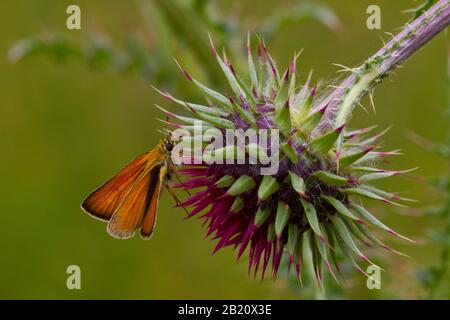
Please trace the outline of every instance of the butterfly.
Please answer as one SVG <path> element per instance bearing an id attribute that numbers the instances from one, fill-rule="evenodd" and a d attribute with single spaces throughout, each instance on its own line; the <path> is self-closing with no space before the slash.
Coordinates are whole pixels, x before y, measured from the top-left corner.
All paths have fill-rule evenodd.
<path id="1" fill-rule="evenodd" d="M 83 202 L 81 206 L 89 215 L 100 220 L 108 222 L 107 230 L 110 235 L 117 238 L 124 239 L 133 237 L 138 228 L 143 239 L 149 239 L 153 234 L 157 215 L 158 203 L 162 187 L 165 186 L 179 204 L 179 200 L 169 186 L 168 182 L 173 174 L 177 175 L 175 167 L 171 159 L 170 154 L 174 146 L 170 139 L 163 139 L 155 148 L 139 156 L 127 165 L 108 181 L 89 195 Z"/>

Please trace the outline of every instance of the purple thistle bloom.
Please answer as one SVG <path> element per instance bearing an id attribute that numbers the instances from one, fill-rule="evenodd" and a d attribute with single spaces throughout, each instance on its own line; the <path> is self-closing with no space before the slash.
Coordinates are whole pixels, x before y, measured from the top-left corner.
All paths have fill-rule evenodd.
<path id="1" fill-rule="evenodd" d="M 248 59 L 250 79 L 249 85 L 239 77 L 228 59 L 220 57 L 213 45 L 212 50 L 232 89 L 233 96 L 223 95 L 201 84 L 179 65 L 186 77 L 206 95 L 211 104 L 206 106 L 181 101 L 166 93 L 162 93 L 169 100 L 188 108 L 194 118 L 182 117 L 161 109 L 184 124 L 173 124 L 176 130 L 182 128 L 192 133 L 196 130 L 192 119 L 198 119 L 208 128 L 215 128 L 223 135 L 230 129 L 254 130 L 259 133 L 265 129 L 279 129 L 279 150 L 276 141 L 271 137 L 266 145 L 259 145 L 262 152 L 279 159 L 277 172 L 267 175 L 262 173 L 263 163 L 238 162 L 238 155 L 233 153 L 233 163 L 207 163 L 205 159 L 197 164 L 186 163 L 177 170 L 187 179 L 175 186 L 194 193 L 178 206 L 191 210 L 187 218 L 196 216 L 203 221 L 207 236 L 216 242 L 213 253 L 225 247 L 235 248 L 238 259 L 247 252 L 249 260 L 247 271 L 255 277 L 259 271 L 262 279 L 269 272 L 276 277 L 283 256 L 287 254 L 290 269 L 300 278 L 303 270 L 304 250 L 310 250 L 313 258 L 313 267 L 318 281 L 322 282 L 324 266 L 334 276 L 341 271 L 335 257 L 338 250 L 354 264 L 355 268 L 364 273 L 355 258 L 371 263 L 369 259 L 360 251 L 359 246 L 378 246 L 396 252 L 377 239 L 367 226 L 371 225 L 397 236 L 407 239 L 386 226 L 364 208 L 355 202 L 355 198 L 367 198 L 392 204 L 406 200 L 371 186 L 373 181 L 396 175 L 402 172 L 384 170 L 373 167 L 379 160 L 396 152 L 381 152 L 373 145 L 381 135 L 368 136 L 373 128 L 347 131 L 347 123 L 321 131 L 317 130 L 328 105 L 315 109 L 315 98 L 319 89 L 311 84 L 310 78 L 302 85 L 296 84 L 296 55 L 285 72 L 280 72 L 262 40 L 258 46 L 258 60 L 254 62 L 249 40 Z M 244 141 L 243 152 L 247 161 L 254 147 L 248 141 Z"/>

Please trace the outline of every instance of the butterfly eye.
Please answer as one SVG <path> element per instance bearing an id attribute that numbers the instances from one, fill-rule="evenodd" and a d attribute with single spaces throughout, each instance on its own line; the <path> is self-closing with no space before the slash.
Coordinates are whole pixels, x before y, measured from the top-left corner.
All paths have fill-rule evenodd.
<path id="1" fill-rule="evenodd" d="M 172 142 L 166 142 L 165 147 L 167 151 L 172 151 L 173 147 L 173 146 Z"/>

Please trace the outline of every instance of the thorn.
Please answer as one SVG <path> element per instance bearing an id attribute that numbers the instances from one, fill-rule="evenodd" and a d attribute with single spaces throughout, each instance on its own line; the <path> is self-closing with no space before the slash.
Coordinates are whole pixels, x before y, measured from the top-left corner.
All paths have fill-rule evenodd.
<path id="1" fill-rule="evenodd" d="M 160 90 L 156 87 L 152 85 L 150 86 L 157 92 L 168 100 L 172 102 L 174 102 L 174 97 L 170 94 L 166 92 L 164 92 Z"/>
<path id="2" fill-rule="evenodd" d="M 167 125 L 169 125 L 173 126 L 177 128 L 181 128 L 183 126 L 181 125 L 176 123 L 170 122 L 169 121 L 158 118 L 155 119 Z"/>
<path id="3" fill-rule="evenodd" d="M 287 83 L 289 82 L 290 71 L 289 69 L 291 68 L 287 68 L 283 78 L 284 82 Z"/>
<path id="4" fill-rule="evenodd" d="M 402 204 L 397 203 L 387 199 L 382 199 L 383 202 L 393 205 L 401 207 L 407 208 L 407 206 Z"/>
<path id="5" fill-rule="evenodd" d="M 411 130 L 406 130 L 404 134 L 406 137 L 414 143 L 429 151 L 435 151 L 437 148 L 437 144 L 419 135 Z"/>
<path id="6" fill-rule="evenodd" d="M 251 46 L 250 32 L 248 30 L 247 33 L 247 51 L 248 55 L 252 55 Z"/>
<path id="7" fill-rule="evenodd" d="M 162 111 L 167 115 L 172 117 L 177 118 L 177 115 L 167 110 L 156 104 L 154 104 L 155 106 L 156 107 Z"/>
<path id="8" fill-rule="evenodd" d="M 304 82 L 304 87 L 307 88 L 308 88 L 312 77 L 313 71 L 312 69 L 309 73 L 308 77 L 305 83 Z"/>
<path id="9" fill-rule="evenodd" d="M 341 133 L 344 129 L 346 125 L 347 124 L 344 124 L 334 130 L 337 131 L 335 132 Z"/>
<path id="10" fill-rule="evenodd" d="M 336 72 L 346 72 L 355 73 L 356 71 L 356 69 L 354 68 L 350 68 L 345 66 L 341 64 L 338 64 L 334 63 L 333 65 L 341 68 L 343 70 L 339 70 Z"/>
<path id="11" fill-rule="evenodd" d="M 376 110 L 373 97 L 373 91 L 370 91 L 369 93 L 369 97 L 370 101 L 374 114 L 376 114 Z"/>
<path id="12" fill-rule="evenodd" d="M 383 248 L 391 252 L 401 256 L 407 257 L 409 258 L 410 256 L 394 249 L 386 245 L 382 245 Z"/>
<path id="13" fill-rule="evenodd" d="M 318 111 L 321 113 L 324 114 L 326 111 L 330 103 L 328 103 Z"/>
<path id="14" fill-rule="evenodd" d="M 258 58 L 261 59 L 262 55 L 261 40 L 260 38 L 259 41 L 257 51 Z"/>
<path id="15" fill-rule="evenodd" d="M 383 44 L 383 47 L 387 46 L 386 45 L 386 43 L 381 35 L 379 33 L 379 37 Z"/>
<path id="16" fill-rule="evenodd" d="M 189 81 L 193 81 L 193 79 L 190 75 L 181 65 L 175 57 L 174 60 L 176 64 L 180 70 L 185 76 Z"/>
<path id="17" fill-rule="evenodd" d="M 401 149 L 396 149 L 396 150 L 384 152 L 382 151 L 376 153 L 377 155 L 377 156 L 381 157 L 395 155 L 402 155 Z"/>
<path id="18" fill-rule="evenodd" d="M 291 73 L 294 75 L 296 73 L 297 63 L 297 61 L 299 57 L 303 51 L 303 49 L 302 49 L 297 53 L 295 54 L 293 59 L 292 60 L 291 65 L 290 63 Z"/>
<path id="19" fill-rule="evenodd" d="M 364 105 L 361 104 L 361 102 L 358 102 L 358 105 L 367 113 L 365 114 L 369 114 L 368 110 L 367 109 Z"/>
<path id="20" fill-rule="evenodd" d="M 417 242 L 413 240 L 398 233 L 391 229 L 387 230 L 387 231 L 395 236 L 410 242 L 416 244 Z"/>
<path id="21" fill-rule="evenodd" d="M 186 107 L 192 112 L 192 113 L 197 114 L 197 111 L 192 108 L 189 104 L 188 102 L 185 102 Z"/>
<path id="22" fill-rule="evenodd" d="M 318 86 L 317 84 L 316 84 L 311 91 L 310 96 L 313 97 L 315 96 Z"/>
<path id="23" fill-rule="evenodd" d="M 385 32 L 385 34 L 386 34 L 392 38 L 393 40 L 395 37 L 395 35 L 393 33 L 389 32 Z"/>
<path id="24" fill-rule="evenodd" d="M 377 148 L 377 146 L 367 146 L 364 151 L 366 154 Z"/>
<path id="25" fill-rule="evenodd" d="M 346 89 L 346 87 L 333 85 L 327 85 L 328 88 L 336 89 L 340 89 L 342 90 Z"/>
<path id="26" fill-rule="evenodd" d="M 211 34 L 208 31 L 208 36 L 211 48 L 212 51 L 215 57 L 219 58 L 219 55 L 214 45 Z"/>

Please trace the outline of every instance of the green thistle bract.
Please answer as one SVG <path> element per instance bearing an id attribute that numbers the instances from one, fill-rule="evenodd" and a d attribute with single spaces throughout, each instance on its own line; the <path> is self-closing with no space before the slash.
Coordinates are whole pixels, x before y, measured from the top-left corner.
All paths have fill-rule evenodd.
<path id="1" fill-rule="evenodd" d="M 334 277 L 339 271 L 335 252 L 339 250 L 364 274 L 355 257 L 371 263 L 359 248 L 360 244 L 379 246 L 391 251 L 396 252 L 377 239 L 367 226 L 372 226 L 408 240 L 383 224 L 362 206 L 354 202 L 357 198 L 369 198 L 393 204 L 404 199 L 371 186 L 372 181 L 396 175 L 404 172 L 378 169 L 371 166 L 378 160 L 395 152 L 381 152 L 374 144 L 381 135 L 367 137 L 373 128 L 346 131 L 347 124 L 335 128 L 331 123 L 326 131 L 321 132 L 317 129 L 327 108 L 315 109 L 316 86 L 312 86 L 310 77 L 301 86 L 296 81 L 297 54 L 293 59 L 286 70 L 281 74 L 262 40 L 259 41 L 257 59 L 253 57 L 249 38 L 248 43 L 248 61 L 250 84 L 238 75 L 224 54 L 222 58 L 212 44 L 213 52 L 230 86 L 232 95 L 228 96 L 207 87 L 196 80 L 179 65 L 184 75 L 207 97 L 208 106 L 181 101 L 166 93 L 161 92 L 167 99 L 180 105 L 192 113 L 191 117 L 183 117 L 162 109 L 167 114 L 182 123 L 167 122 L 175 127 L 193 131 L 196 118 L 205 126 L 218 128 L 222 133 L 226 129 L 279 129 L 280 135 L 279 171 L 272 175 L 260 175 L 258 164 L 199 164 L 177 169 L 189 178 L 178 186 L 186 190 L 195 190 L 194 194 L 180 205 L 192 209 L 189 217 L 204 212 L 201 216 L 207 228 L 207 235 L 218 240 L 214 252 L 226 246 L 235 246 L 239 258 L 248 248 L 249 260 L 249 272 L 253 271 L 255 276 L 260 269 L 262 278 L 270 264 L 273 276 L 277 274 L 282 256 L 287 255 L 293 268 L 300 278 L 302 272 L 304 243 L 308 243 L 312 254 L 316 278 L 321 282 L 323 265 Z M 251 153 L 254 146 L 246 145 L 245 153 Z M 274 152 L 269 145 L 264 151 L 268 153 Z"/>

